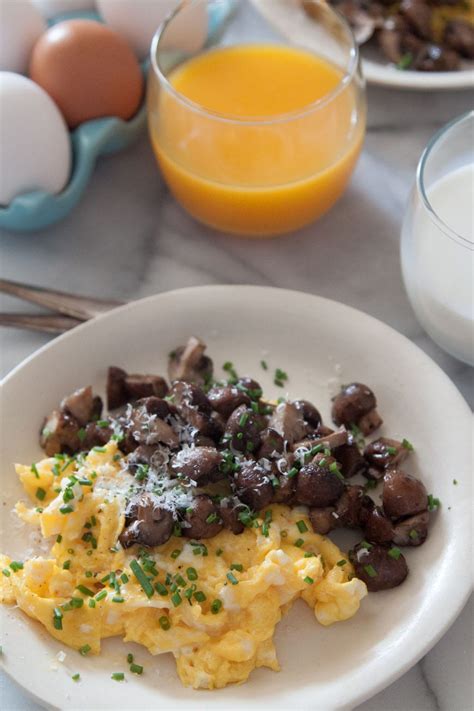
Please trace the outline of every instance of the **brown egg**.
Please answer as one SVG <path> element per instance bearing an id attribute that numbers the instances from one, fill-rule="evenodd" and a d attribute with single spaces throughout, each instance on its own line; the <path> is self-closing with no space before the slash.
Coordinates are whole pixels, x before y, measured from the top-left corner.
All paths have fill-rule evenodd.
<path id="1" fill-rule="evenodd" d="M 74 128 L 84 121 L 105 116 L 116 116 L 126 120 L 135 114 L 140 104 L 143 92 L 143 78 L 138 61 L 126 41 L 118 34 L 104 25 L 90 20 L 69 20 L 54 25 L 41 36 L 34 47 L 30 62 L 30 78 L 40 85 L 55 101 L 70 127 Z"/>

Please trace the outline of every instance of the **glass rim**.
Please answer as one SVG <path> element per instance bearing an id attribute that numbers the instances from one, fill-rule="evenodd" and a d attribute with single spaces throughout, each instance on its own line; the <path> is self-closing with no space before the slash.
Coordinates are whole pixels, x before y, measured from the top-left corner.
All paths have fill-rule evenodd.
<path id="1" fill-rule="evenodd" d="M 217 112 L 208 109 L 188 98 L 183 94 L 175 89 L 162 71 L 157 60 L 157 54 L 162 36 L 171 21 L 181 12 L 205 0 L 193 0 L 185 4 L 180 4 L 172 10 L 158 27 L 153 37 L 150 50 L 150 63 L 152 70 L 157 78 L 166 88 L 173 95 L 181 102 L 193 110 L 217 121 L 252 126 L 260 126 L 281 123 L 301 118 L 314 112 L 330 103 L 352 83 L 359 67 L 360 51 L 353 32 L 345 18 L 333 8 L 319 0 L 315 0 L 324 11 L 336 18 L 345 31 L 350 42 L 349 57 L 348 65 L 343 76 L 336 86 L 329 93 L 313 102 L 304 106 L 303 108 L 269 117 L 267 116 L 247 118 L 243 116 Z M 308 52 L 317 53 L 304 47 Z M 285 41 L 285 45 L 291 44 Z"/>
<path id="2" fill-rule="evenodd" d="M 474 240 L 460 234 L 446 223 L 438 214 L 431 203 L 428 197 L 425 186 L 425 171 L 429 160 L 433 151 L 441 140 L 449 135 L 452 130 L 466 121 L 474 121 L 474 110 L 470 110 L 455 118 L 446 124 L 432 136 L 421 156 L 417 169 L 416 176 L 416 183 L 418 191 L 421 196 L 423 204 L 428 213 L 430 219 L 446 236 L 469 249 L 473 249 L 474 245 Z"/>

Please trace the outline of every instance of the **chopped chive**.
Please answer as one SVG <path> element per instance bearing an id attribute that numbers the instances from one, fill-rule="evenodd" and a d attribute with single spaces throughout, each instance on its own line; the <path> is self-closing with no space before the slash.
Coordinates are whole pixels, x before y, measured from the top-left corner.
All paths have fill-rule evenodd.
<path id="1" fill-rule="evenodd" d="M 296 525 L 300 533 L 304 533 L 308 531 L 308 528 L 306 524 L 303 520 L 301 520 L 297 522 Z"/>
<path id="2" fill-rule="evenodd" d="M 31 471 L 35 476 L 35 477 L 39 479 L 40 477 L 37 467 L 37 466 L 34 462 L 31 466 Z"/>
<path id="3" fill-rule="evenodd" d="M 305 552 L 304 555 L 305 559 L 306 558 L 314 557 L 315 555 L 315 553 L 313 552 Z"/>
<path id="4" fill-rule="evenodd" d="M 307 576 L 304 578 L 304 582 L 311 585 L 312 584 L 314 584 L 314 579 L 309 576 Z"/>
<path id="5" fill-rule="evenodd" d="M 83 585 L 79 585 L 75 588 L 84 594 L 85 595 L 89 596 L 93 596 L 94 594 L 94 592 L 85 586 Z"/>
<path id="6" fill-rule="evenodd" d="M 228 572 L 226 575 L 227 578 L 232 585 L 236 585 L 239 582 L 235 576 L 232 572 Z"/>
<path id="7" fill-rule="evenodd" d="M 62 630 L 63 628 L 62 622 L 63 614 L 61 610 L 57 607 L 53 609 L 53 624 L 54 628 L 58 630 Z"/>
<path id="8" fill-rule="evenodd" d="M 222 601 L 218 599 L 216 599 L 212 602 L 211 607 L 211 613 L 213 614 L 217 614 L 220 610 L 222 607 Z"/>
<path id="9" fill-rule="evenodd" d="M 326 457 L 325 459 L 324 457 L 317 462 L 318 466 L 323 467 L 325 466 L 327 462 Z"/>
<path id="10" fill-rule="evenodd" d="M 212 512 L 212 513 L 208 515 L 206 519 L 206 523 L 210 524 L 215 522 L 219 519 L 218 515 L 214 512 Z"/>
<path id="11" fill-rule="evenodd" d="M 158 582 L 155 583 L 155 588 L 158 593 L 163 596 L 167 596 L 168 595 L 168 591 L 166 587 L 162 583 Z"/>
<path id="12" fill-rule="evenodd" d="M 88 606 L 91 608 L 95 608 L 96 606 L 96 600 L 93 598 L 89 598 L 88 602 Z"/>
<path id="13" fill-rule="evenodd" d="M 83 598 L 80 598 L 72 597 L 69 603 L 72 609 L 77 609 L 82 607 L 84 603 L 84 602 Z"/>
<path id="14" fill-rule="evenodd" d="M 260 364 L 263 370 L 268 370 L 268 365 L 266 361 L 261 359 Z"/>
<path id="15" fill-rule="evenodd" d="M 86 656 L 91 649 L 91 646 L 87 644 L 79 648 L 79 652 L 82 656 Z"/>
<path id="16" fill-rule="evenodd" d="M 402 447 L 408 450 L 409 451 L 414 451 L 414 447 L 405 437 L 402 441 Z"/>
<path id="17" fill-rule="evenodd" d="M 159 619 L 159 623 L 161 628 L 165 631 L 169 630 L 171 626 L 171 623 L 168 616 L 161 616 Z"/>
<path id="18" fill-rule="evenodd" d="M 394 455 L 398 452 L 397 451 L 396 447 L 391 446 L 387 446 L 386 449 L 389 455 Z"/>
<path id="19" fill-rule="evenodd" d="M 291 479 L 292 478 L 298 474 L 298 470 L 296 467 L 292 467 L 288 472 L 287 476 Z"/>
<path id="20" fill-rule="evenodd" d="M 133 663 L 130 666 L 130 671 L 135 674 L 141 675 L 143 672 L 143 666 Z"/>
<path id="21" fill-rule="evenodd" d="M 170 555 L 170 557 L 173 559 L 177 559 L 181 553 L 183 551 L 180 549 L 174 549 Z"/>
<path id="22" fill-rule="evenodd" d="M 112 602 L 119 603 L 124 603 L 125 601 L 123 597 L 118 595 L 116 595 L 112 597 Z"/>
<path id="23" fill-rule="evenodd" d="M 407 70 L 411 65 L 413 61 L 413 54 L 410 52 L 406 52 L 401 58 L 396 65 L 398 69 L 403 70 Z"/>
<path id="24" fill-rule="evenodd" d="M 236 437 L 238 440 L 242 440 L 244 436 L 245 435 L 241 432 L 238 432 L 236 436 Z"/>
<path id="25" fill-rule="evenodd" d="M 363 540 L 360 544 L 360 548 L 361 547 L 367 550 L 371 550 L 373 546 L 369 543 L 367 541 Z"/>
<path id="26" fill-rule="evenodd" d="M 215 552 L 216 557 L 217 556 L 221 556 L 223 552 L 223 549 L 222 548 L 218 548 Z"/>
<path id="27" fill-rule="evenodd" d="M 171 601 L 174 607 L 178 607 L 182 602 L 182 600 L 181 596 L 177 590 L 171 597 Z"/>
<path id="28" fill-rule="evenodd" d="M 130 566 L 131 571 L 132 571 L 148 598 L 152 597 L 154 593 L 154 589 L 137 560 L 135 559 L 131 561 Z"/>
<path id="29" fill-rule="evenodd" d="M 304 543 L 304 540 L 302 538 L 298 538 L 294 543 L 295 546 L 298 547 L 302 547 Z"/>
<path id="30" fill-rule="evenodd" d="M 9 577 L 11 576 L 11 572 L 6 568 L 5 567 L 2 571 L 2 572 L 5 577 Z"/>
<path id="31" fill-rule="evenodd" d="M 68 514 L 74 511 L 73 507 L 69 505 L 64 505 L 60 507 L 59 510 L 61 514 Z"/>
<path id="32" fill-rule="evenodd" d="M 104 453 L 107 451 L 105 447 L 100 447 L 96 446 L 92 448 L 92 451 L 99 453 Z"/>
<path id="33" fill-rule="evenodd" d="M 314 456 L 314 455 L 319 453 L 323 451 L 324 449 L 324 445 L 322 444 L 318 444 L 311 448 L 310 453 L 310 454 Z"/>
<path id="34" fill-rule="evenodd" d="M 96 601 L 98 602 L 102 600 L 107 597 L 108 592 L 104 589 L 103 588 L 95 597 Z"/>
<path id="35" fill-rule="evenodd" d="M 207 599 L 205 593 L 202 591 L 196 591 L 194 594 L 194 598 L 199 602 L 203 602 Z"/>
<path id="36" fill-rule="evenodd" d="M 198 574 L 195 568 L 191 567 L 187 568 L 186 573 L 187 576 L 190 581 L 194 581 L 198 579 Z"/>
<path id="37" fill-rule="evenodd" d="M 56 543 L 61 543 L 62 541 L 62 536 L 63 535 L 59 534 L 58 535 L 56 538 Z"/>
<path id="38" fill-rule="evenodd" d="M 22 562 L 18 561 L 12 561 L 9 565 L 9 566 L 13 572 L 18 572 L 18 571 L 23 569 L 24 568 L 24 564 Z"/>
<path id="39" fill-rule="evenodd" d="M 112 672 L 111 678 L 116 681 L 122 681 L 126 678 L 125 677 L 124 673 L 120 672 L 114 672 L 113 674 Z"/>
<path id="40" fill-rule="evenodd" d="M 124 584 L 126 584 L 129 580 L 129 578 L 127 574 L 126 573 L 122 573 L 120 577 L 121 582 Z"/>
<path id="41" fill-rule="evenodd" d="M 83 442 L 87 435 L 86 431 L 84 428 L 80 428 L 77 433 L 78 438 L 81 443 Z"/>
<path id="42" fill-rule="evenodd" d="M 419 536 L 418 532 L 414 529 L 413 529 L 409 532 L 409 536 L 412 540 L 416 540 L 420 537 Z"/>
<path id="43" fill-rule="evenodd" d="M 236 570 L 240 572 L 243 572 L 243 565 L 238 563 L 232 563 L 230 566 L 230 570 Z"/>
<path id="44" fill-rule="evenodd" d="M 180 587 L 182 587 L 186 586 L 186 582 L 182 576 L 180 575 L 176 575 L 175 578 L 176 581 Z"/>
<path id="45" fill-rule="evenodd" d="M 364 566 L 364 570 L 369 576 L 369 577 L 373 578 L 377 576 L 377 573 L 374 567 L 370 564 Z"/>
<path id="46" fill-rule="evenodd" d="M 134 662 L 134 658 L 133 654 L 129 653 L 128 652 L 127 658 L 127 662 L 128 664 L 132 664 Z"/>
<path id="47" fill-rule="evenodd" d="M 79 673 L 75 673 L 77 674 L 72 675 L 72 677 L 71 677 L 74 682 L 78 682 L 80 679 L 81 678 Z"/>
<path id="48" fill-rule="evenodd" d="M 453 483 L 454 485 L 458 485 L 458 481 L 455 479 L 453 479 Z"/>
<path id="49" fill-rule="evenodd" d="M 37 498 L 42 501 L 44 500 L 46 496 L 46 492 L 44 488 L 38 487 L 36 491 L 36 498 Z"/>
<path id="50" fill-rule="evenodd" d="M 428 508 L 430 511 L 434 511 L 440 507 L 441 503 L 439 499 L 432 496 L 434 495 L 430 494 L 428 496 Z"/>
<path id="51" fill-rule="evenodd" d="M 244 412 L 241 416 L 238 423 L 240 427 L 243 427 L 246 423 L 249 417 L 249 413 L 248 412 Z"/>
<path id="52" fill-rule="evenodd" d="M 402 554 L 401 550 L 397 547 L 393 546 L 388 552 L 388 555 L 392 558 L 396 560 L 398 560 Z"/>
<path id="53" fill-rule="evenodd" d="M 347 562 L 345 559 L 341 559 L 335 564 L 340 567 L 344 566 Z"/>

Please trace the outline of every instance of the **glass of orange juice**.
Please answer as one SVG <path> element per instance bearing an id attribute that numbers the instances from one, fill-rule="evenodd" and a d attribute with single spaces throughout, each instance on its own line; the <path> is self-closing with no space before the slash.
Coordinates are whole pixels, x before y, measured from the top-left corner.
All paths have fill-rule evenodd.
<path id="1" fill-rule="evenodd" d="M 287 4 L 305 26 L 304 37 L 311 37 L 310 46 L 297 36 L 292 41 L 260 22 L 249 23 L 244 42 L 235 42 L 234 15 L 215 32 L 213 18 L 229 4 L 229 0 L 191 0 L 181 4 L 159 29 L 152 42 L 148 94 L 148 117 L 151 140 L 162 174 L 175 197 L 196 219 L 219 230 L 247 236 L 270 236 L 295 230 L 315 220 L 332 207 L 345 190 L 362 146 L 366 113 L 364 83 L 360 70 L 358 49 L 351 31 L 343 19 L 324 2 L 312 1 L 311 18 L 304 10 L 301 2 L 293 0 L 272 0 L 277 5 Z M 236 12 L 241 12 L 246 1 L 239 0 Z"/>

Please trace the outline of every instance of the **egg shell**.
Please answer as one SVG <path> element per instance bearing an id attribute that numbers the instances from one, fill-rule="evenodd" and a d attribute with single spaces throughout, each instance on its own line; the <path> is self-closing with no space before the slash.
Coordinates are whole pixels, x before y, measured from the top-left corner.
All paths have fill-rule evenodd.
<path id="1" fill-rule="evenodd" d="M 36 190 L 41 190 L 53 194 L 61 191 L 67 183 L 71 167 L 71 148 L 70 137 L 64 120 L 55 104 L 45 91 L 28 78 L 9 72 L 0 72 L 0 104 L 2 108 L 0 126 L 0 204 L 7 205 L 18 195 Z"/>
<path id="2" fill-rule="evenodd" d="M 84 10 L 90 10 L 95 8 L 95 0 L 32 0 L 33 3 L 43 16 L 48 19 L 60 14 Z"/>
<path id="3" fill-rule="evenodd" d="M 125 37 L 139 58 L 143 59 L 148 56 L 152 39 L 159 26 L 178 5 L 178 0 L 97 0 L 97 7 L 107 24 Z M 197 51 L 203 47 L 207 37 L 208 18 L 206 6 L 202 3 L 189 8 L 186 13 L 174 21 L 173 44 L 180 49 L 190 52 Z"/>
<path id="4" fill-rule="evenodd" d="M 47 91 L 57 104 L 70 127 L 74 128 L 85 121 L 106 116 L 114 116 L 127 120 L 135 114 L 141 102 L 143 91 L 143 77 L 137 60 L 126 41 L 110 28 L 91 20 L 68 20 L 55 25 L 42 35 L 34 47 L 30 64 L 30 77 Z"/>
<path id="5" fill-rule="evenodd" d="M 0 0 L 0 71 L 8 71 L 24 73 L 27 69 L 32 49 L 37 40 L 46 29 L 46 23 L 38 11 L 29 0 Z"/>

